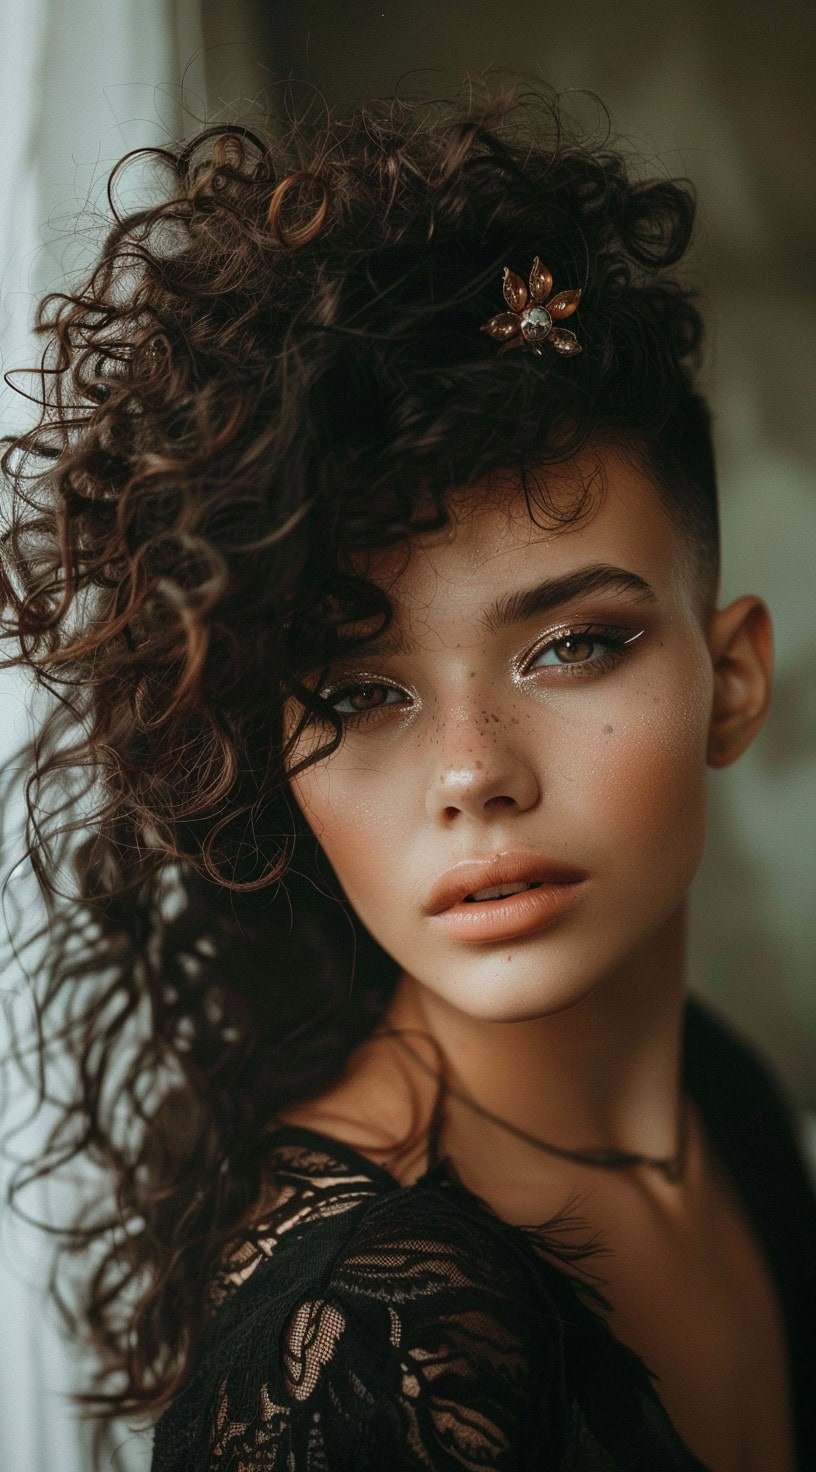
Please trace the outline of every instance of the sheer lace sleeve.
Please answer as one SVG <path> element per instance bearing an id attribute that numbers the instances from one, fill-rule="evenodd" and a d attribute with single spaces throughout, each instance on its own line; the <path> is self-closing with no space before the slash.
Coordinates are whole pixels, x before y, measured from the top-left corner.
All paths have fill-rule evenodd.
<path id="1" fill-rule="evenodd" d="M 588 1273 L 581 1260 L 598 1252 L 597 1241 L 576 1245 L 579 1223 L 563 1215 L 539 1226 L 509 1226 L 461 1184 L 450 1161 L 441 1161 L 408 1188 L 349 1148 L 305 1129 L 290 1126 L 275 1146 L 273 1205 L 251 1232 L 243 1232 L 213 1285 L 212 1315 L 187 1380 L 156 1426 L 151 1472 L 478 1472 L 705 1472 L 671 1422 L 644 1361 L 613 1335 L 591 1261 Z M 792 1354 L 801 1466 L 813 1463 L 813 1204 L 788 1126 L 781 1123 L 735 1043 L 695 1011 L 687 1052 L 689 1084 L 723 1162 L 731 1169 L 783 1290 Z"/>
<path id="2" fill-rule="evenodd" d="M 461 1184 L 449 1161 L 442 1161 L 411 1187 L 401 1188 L 383 1171 L 362 1169 L 359 1154 L 296 1148 L 277 1161 L 281 1188 L 276 1209 L 235 1252 L 215 1288 L 214 1313 L 192 1375 L 156 1427 L 152 1472 L 426 1472 L 655 1472 L 700 1472 L 662 1410 L 644 1363 L 612 1336 L 603 1312 L 604 1301 L 580 1263 L 598 1244 L 574 1245 L 576 1222 L 564 1216 L 538 1226 L 510 1227 Z"/>
<path id="3" fill-rule="evenodd" d="M 519 1472 L 527 1466 L 541 1468 L 541 1447 L 559 1440 L 560 1371 L 560 1323 L 553 1305 L 547 1305 L 552 1333 L 533 1335 L 533 1304 L 541 1324 L 541 1282 L 507 1241 L 499 1248 L 478 1212 L 465 1212 L 439 1189 L 386 1195 L 372 1202 L 320 1286 L 303 1293 L 288 1310 L 277 1345 L 244 1344 L 239 1364 L 228 1367 L 220 1380 L 212 1425 L 208 1468 L 242 1472 L 385 1472 L 414 1468 L 432 1472 Z"/>

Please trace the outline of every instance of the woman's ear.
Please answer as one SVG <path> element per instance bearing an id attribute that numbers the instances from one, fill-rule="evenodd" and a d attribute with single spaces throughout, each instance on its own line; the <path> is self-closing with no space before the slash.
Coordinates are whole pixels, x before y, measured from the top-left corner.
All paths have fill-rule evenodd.
<path id="1" fill-rule="evenodd" d="M 753 595 L 744 595 L 713 615 L 709 624 L 708 643 L 712 661 L 714 681 L 707 753 L 708 765 L 716 768 L 728 766 L 746 750 L 764 723 L 770 700 L 773 660 L 773 634 L 769 610 L 763 600 Z"/>

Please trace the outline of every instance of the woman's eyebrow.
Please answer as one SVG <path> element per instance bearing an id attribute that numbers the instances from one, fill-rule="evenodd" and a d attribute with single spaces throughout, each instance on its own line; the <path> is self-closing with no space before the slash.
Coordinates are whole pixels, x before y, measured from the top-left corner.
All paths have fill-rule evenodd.
<path id="1" fill-rule="evenodd" d="M 632 593 L 637 601 L 654 603 L 658 601 L 656 592 L 648 582 L 634 572 L 610 564 L 590 564 L 553 578 L 547 579 L 529 588 L 498 597 L 475 621 L 488 632 L 493 634 L 500 628 L 524 621 L 549 611 L 578 596 L 603 591 Z M 406 638 L 398 626 L 392 626 L 380 636 L 364 643 L 358 652 L 362 655 L 380 656 L 410 653 L 415 643 Z"/>
<path id="2" fill-rule="evenodd" d="M 624 592 L 635 595 L 635 601 L 657 603 L 657 594 L 650 584 L 637 574 L 626 569 L 607 564 L 592 564 L 571 571 L 558 577 L 547 579 L 530 588 L 499 597 L 479 619 L 479 623 L 491 634 L 502 627 L 524 621 L 551 610 L 576 597 L 601 591 Z"/>

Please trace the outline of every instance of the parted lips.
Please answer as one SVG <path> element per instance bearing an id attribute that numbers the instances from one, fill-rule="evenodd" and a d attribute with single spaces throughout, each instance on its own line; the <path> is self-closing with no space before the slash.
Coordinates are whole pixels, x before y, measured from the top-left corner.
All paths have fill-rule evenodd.
<path id="1" fill-rule="evenodd" d="M 503 294 L 509 310 L 498 314 L 482 325 L 480 330 L 501 343 L 500 354 L 516 347 L 525 347 L 540 356 L 545 342 L 563 356 L 573 356 L 583 351 L 574 333 L 556 324 L 576 312 L 582 293 L 580 289 L 563 290 L 552 295 L 553 279 L 548 269 L 535 257 L 529 275 L 529 287 L 520 276 L 506 266 L 503 271 Z"/>

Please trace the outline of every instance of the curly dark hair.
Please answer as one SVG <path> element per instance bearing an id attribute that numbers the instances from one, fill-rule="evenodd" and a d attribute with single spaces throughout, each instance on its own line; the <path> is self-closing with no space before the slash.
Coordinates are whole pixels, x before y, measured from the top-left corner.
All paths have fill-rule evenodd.
<path id="1" fill-rule="evenodd" d="M 587 508 L 549 506 L 534 471 L 606 438 L 637 456 L 693 553 L 704 604 L 716 597 L 719 534 L 709 416 L 694 379 L 703 328 L 691 293 L 665 273 L 685 255 L 694 221 L 694 196 L 685 181 L 636 178 L 607 139 L 583 139 L 545 92 L 516 89 L 466 102 L 382 100 L 341 119 L 294 122 L 264 138 L 237 125 L 207 128 L 183 146 L 144 150 L 156 167 L 158 202 L 123 214 L 116 204 L 117 164 L 109 190 L 112 224 L 89 279 L 41 302 L 40 422 L 8 443 L 0 584 L 7 655 L 48 693 L 49 712 L 27 757 L 28 852 L 47 906 L 47 942 L 35 985 L 38 1033 L 32 1056 L 42 1099 L 59 1057 L 63 1094 L 46 1151 L 16 1173 L 12 1195 L 81 1155 L 104 1169 L 111 1183 L 63 1234 L 62 1250 L 80 1263 L 79 1286 L 64 1311 L 95 1345 L 99 1377 L 81 1401 L 95 1413 L 158 1413 L 184 1382 L 206 1320 L 207 1288 L 217 1262 L 267 1185 L 265 1140 L 276 1113 L 328 1090 L 385 1010 L 398 970 L 350 911 L 290 794 L 291 755 L 307 724 L 326 732 L 312 762 L 341 741 L 339 722 L 310 679 L 343 649 L 380 631 L 391 615 L 385 594 L 360 574 L 358 554 L 445 524 L 448 493 L 510 468 L 525 476 L 531 510 L 573 519 Z M 498 352 L 479 327 L 499 309 L 502 266 L 524 273 L 539 254 L 561 288 L 582 287 L 579 357 Z M 293 700 L 299 718 L 285 739 L 283 705 Z M 73 1065 L 73 1093 L 64 1097 L 66 1059 Z"/>

